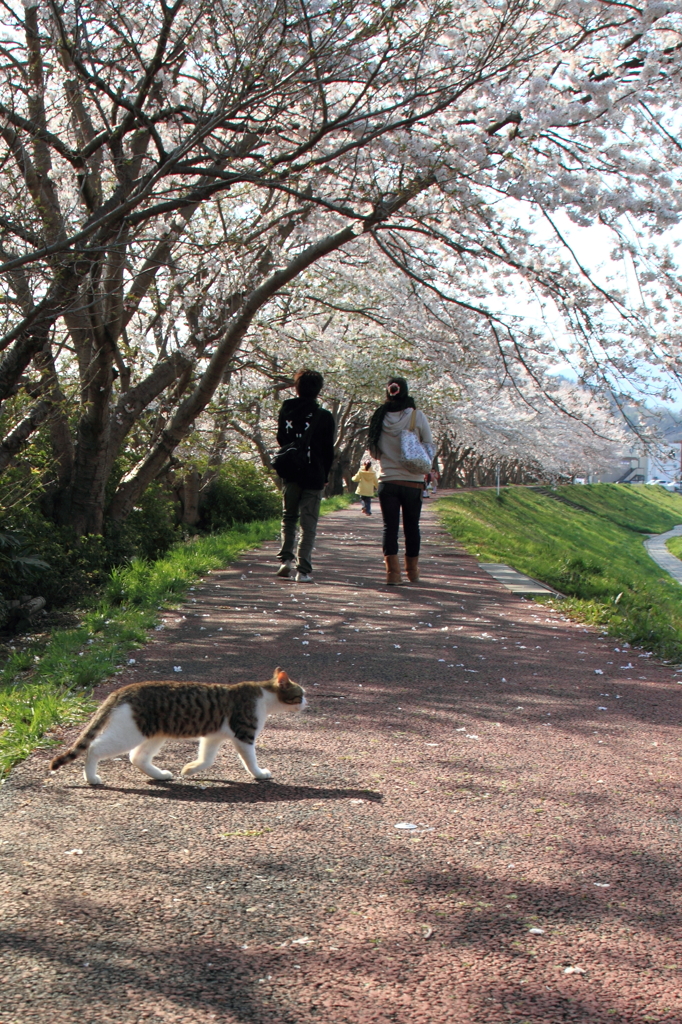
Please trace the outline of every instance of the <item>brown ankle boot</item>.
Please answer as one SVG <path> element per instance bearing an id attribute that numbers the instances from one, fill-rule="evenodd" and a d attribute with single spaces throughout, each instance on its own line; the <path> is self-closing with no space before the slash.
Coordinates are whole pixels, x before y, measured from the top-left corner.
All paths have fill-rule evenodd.
<path id="1" fill-rule="evenodd" d="M 387 585 L 398 585 L 402 584 L 402 580 L 399 559 L 397 553 L 396 555 L 384 556 L 387 575 L 386 581 Z"/>
<path id="2" fill-rule="evenodd" d="M 418 566 L 419 557 L 411 557 L 405 556 L 405 565 L 406 573 L 410 582 L 418 582 L 420 578 Z"/>

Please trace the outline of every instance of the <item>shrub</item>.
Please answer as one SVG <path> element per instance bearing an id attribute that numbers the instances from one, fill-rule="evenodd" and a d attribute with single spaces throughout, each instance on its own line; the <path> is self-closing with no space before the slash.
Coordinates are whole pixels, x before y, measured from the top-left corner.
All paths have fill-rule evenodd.
<path id="1" fill-rule="evenodd" d="M 9 601 L 20 597 L 31 587 L 32 581 L 41 576 L 51 567 L 26 546 L 21 535 L 9 532 L 0 532 L 0 628 L 6 625 L 10 614 Z"/>
<path id="2" fill-rule="evenodd" d="M 237 523 L 268 519 L 279 514 L 281 507 L 281 499 L 271 480 L 265 471 L 244 460 L 235 459 L 222 465 L 218 474 L 203 494 L 200 505 L 200 529 L 210 532 L 225 529 Z"/>
<path id="3" fill-rule="evenodd" d="M 106 582 L 112 569 L 128 562 L 136 556 L 152 560 L 162 556 L 181 536 L 181 531 L 175 520 L 175 509 L 172 497 L 161 484 L 155 483 L 145 492 L 138 505 L 123 524 L 105 523 L 104 535 L 87 535 L 78 539 L 70 526 L 59 526 L 44 516 L 36 504 L 23 508 L 20 515 L 3 517 L 7 532 L 0 533 L 0 538 L 14 538 L 9 546 L 0 544 L 0 594 L 9 601 L 29 592 L 45 597 L 49 609 L 82 602 L 84 595 Z M 9 529 L 20 531 L 18 539 Z"/>
<path id="4" fill-rule="evenodd" d="M 160 481 L 149 487 L 124 523 L 105 522 L 103 536 L 91 535 L 77 538 L 70 526 L 58 526 L 42 513 L 37 501 L 16 512 L 4 515 L 0 521 L 0 629 L 2 625 L 2 612 L 7 602 L 28 593 L 45 597 L 48 610 L 82 604 L 86 595 L 103 586 L 113 604 L 123 601 L 122 566 L 132 567 L 132 577 L 126 577 L 129 594 L 132 579 L 144 576 L 147 565 L 164 556 L 183 536 L 182 526 L 177 522 L 177 504 L 170 490 Z M 202 532 L 215 532 L 239 523 L 268 519 L 279 514 L 279 495 L 266 473 L 244 460 L 234 460 L 221 467 L 203 498 L 200 526 Z M 3 547 L 2 537 L 9 538 Z"/>
<path id="5" fill-rule="evenodd" d="M 123 524 L 116 524 L 109 522 L 105 523 L 105 535 L 109 565 L 116 565 L 135 557 L 153 560 L 163 556 L 182 536 L 181 528 L 177 521 L 177 505 L 170 491 L 160 482 L 156 482 L 149 486 Z"/>

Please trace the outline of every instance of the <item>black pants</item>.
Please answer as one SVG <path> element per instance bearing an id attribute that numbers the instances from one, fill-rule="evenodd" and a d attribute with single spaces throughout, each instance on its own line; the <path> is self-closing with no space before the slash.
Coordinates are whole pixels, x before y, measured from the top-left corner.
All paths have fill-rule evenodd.
<path id="1" fill-rule="evenodd" d="M 422 505 L 422 489 L 386 481 L 379 485 L 378 495 L 384 524 L 383 535 L 383 555 L 396 555 L 398 551 L 398 535 L 401 509 L 403 517 L 403 528 L 405 540 L 405 553 L 407 557 L 418 557 L 420 549 L 420 537 L 419 522 Z"/>

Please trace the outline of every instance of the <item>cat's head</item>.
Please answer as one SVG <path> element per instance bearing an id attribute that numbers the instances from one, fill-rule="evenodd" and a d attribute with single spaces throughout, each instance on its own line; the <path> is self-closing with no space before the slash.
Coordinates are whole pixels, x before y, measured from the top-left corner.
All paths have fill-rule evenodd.
<path id="1" fill-rule="evenodd" d="M 305 707 L 307 703 L 304 694 L 304 689 L 298 684 L 290 679 L 285 671 L 277 667 L 273 675 L 272 682 L 273 689 L 277 696 L 279 701 L 289 709 L 294 710 L 299 710 Z"/>

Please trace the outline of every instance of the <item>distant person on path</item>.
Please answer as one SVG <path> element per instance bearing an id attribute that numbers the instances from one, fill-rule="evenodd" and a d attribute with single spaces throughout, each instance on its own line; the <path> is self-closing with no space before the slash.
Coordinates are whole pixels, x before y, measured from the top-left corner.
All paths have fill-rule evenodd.
<path id="1" fill-rule="evenodd" d="M 297 397 L 284 401 L 279 412 L 277 438 L 278 443 L 281 447 L 296 445 L 300 452 L 301 467 L 294 472 L 291 479 L 283 477 L 283 511 L 281 531 L 281 548 L 278 554 L 280 565 L 276 575 L 283 577 L 291 576 L 295 561 L 297 582 L 312 582 L 312 557 L 323 490 L 328 478 L 334 455 L 335 422 L 331 413 L 316 402 L 325 381 L 320 373 L 305 368 L 295 374 L 294 383 Z M 297 525 L 300 519 L 300 535 L 297 550 L 294 554 Z"/>
<path id="2" fill-rule="evenodd" d="M 369 429 L 369 451 L 380 463 L 378 495 L 384 523 L 383 536 L 383 549 L 388 585 L 402 584 L 400 564 L 398 556 L 398 536 L 401 510 L 405 542 L 405 566 L 408 578 L 412 583 L 419 580 L 418 560 L 420 549 L 420 534 L 419 525 L 424 489 L 424 470 L 412 471 L 405 467 L 401 449 L 401 431 L 410 430 L 415 402 L 409 394 L 407 381 L 400 377 L 393 377 L 388 382 L 385 402 L 373 414 Z M 416 411 L 414 429 L 422 444 L 432 447 L 433 441 L 429 424 L 423 412 Z"/>
<path id="3" fill-rule="evenodd" d="M 372 498 L 379 485 L 379 481 L 372 467 L 371 461 L 367 460 L 359 471 L 352 477 L 352 481 L 358 483 L 357 492 L 360 496 L 363 505 L 362 514 L 371 515 L 371 506 Z"/>

